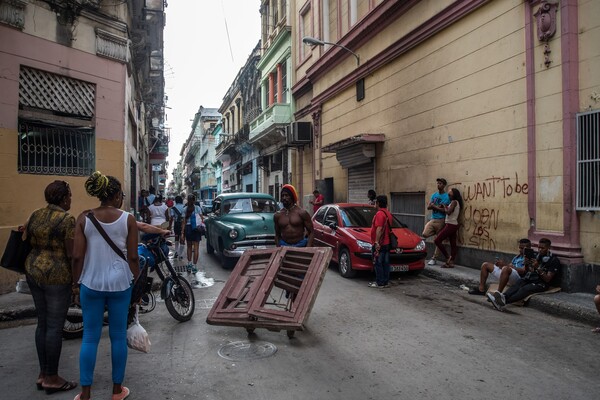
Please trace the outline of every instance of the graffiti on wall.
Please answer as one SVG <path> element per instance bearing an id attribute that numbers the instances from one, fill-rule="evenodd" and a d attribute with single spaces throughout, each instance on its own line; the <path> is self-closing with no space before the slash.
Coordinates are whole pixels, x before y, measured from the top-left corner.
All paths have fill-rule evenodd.
<path id="1" fill-rule="evenodd" d="M 465 201 L 462 225 L 459 232 L 459 242 L 464 245 L 470 246 L 484 250 L 496 250 L 496 241 L 495 237 L 500 219 L 501 209 L 490 207 L 482 204 L 487 199 L 505 199 L 513 196 L 528 195 L 528 184 L 519 179 L 518 173 L 514 173 L 514 177 L 500 177 L 492 176 L 476 182 L 464 185 L 462 192 L 464 203 Z M 454 185 L 462 185 L 462 183 L 458 183 Z"/>

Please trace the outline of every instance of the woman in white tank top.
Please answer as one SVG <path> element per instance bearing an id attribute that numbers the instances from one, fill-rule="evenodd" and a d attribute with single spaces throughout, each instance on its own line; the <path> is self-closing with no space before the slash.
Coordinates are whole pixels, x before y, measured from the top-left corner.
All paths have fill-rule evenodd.
<path id="1" fill-rule="evenodd" d="M 456 240 L 459 227 L 458 219 L 463 207 L 463 199 L 458 189 L 453 188 L 449 190 L 448 195 L 450 199 L 450 204 L 444 208 L 446 215 L 444 228 L 439 232 L 434 242 L 437 247 L 447 260 L 445 264 L 442 265 L 442 268 L 453 268 L 457 253 L 457 247 Z M 442 243 L 445 239 L 449 239 L 451 250 L 450 257 Z"/>
<path id="2" fill-rule="evenodd" d="M 83 317 L 84 331 L 80 353 L 80 380 L 82 391 L 75 399 L 80 400 L 90 400 L 97 350 L 102 330 L 104 309 L 106 304 L 109 314 L 109 331 L 112 353 L 113 400 L 124 400 L 129 394 L 129 389 L 122 385 L 124 377 L 127 357 L 127 318 L 131 297 L 131 286 L 133 281 L 139 274 L 137 243 L 138 234 L 136 222 L 133 216 L 119 209 L 122 205 L 124 196 L 120 182 L 116 178 L 96 172 L 87 179 L 85 186 L 88 194 L 100 199 L 100 206 L 92 210 L 84 211 L 76 221 L 72 266 L 75 292 L 79 291 Z M 124 258 L 111 247 L 89 217 L 90 211 Z"/>

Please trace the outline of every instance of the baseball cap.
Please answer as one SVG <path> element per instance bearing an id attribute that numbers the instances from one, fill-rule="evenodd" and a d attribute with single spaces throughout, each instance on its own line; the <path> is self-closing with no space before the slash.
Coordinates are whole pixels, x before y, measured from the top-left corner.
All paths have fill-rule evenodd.
<path id="1" fill-rule="evenodd" d="M 444 184 L 445 185 L 447 185 L 447 183 L 446 179 L 442 178 L 438 178 L 437 177 L 436 182 L 440 182 Z"/>

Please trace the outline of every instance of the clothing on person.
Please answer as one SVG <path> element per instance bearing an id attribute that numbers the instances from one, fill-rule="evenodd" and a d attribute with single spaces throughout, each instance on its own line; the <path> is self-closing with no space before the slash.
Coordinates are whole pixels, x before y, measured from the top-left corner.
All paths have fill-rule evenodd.
<path id="1" fill-rule="evenodd" d="M 438 190 L 436 192 L 432 194 L 430 200 L 434 205 L 439 206 L 443 206 L 441 205 L 447 206 L 451 203 L 448 195 L 449 194 L 445 192 L 440 194 Z M 432 213 L 431 219 L 446 219 L 446 214 L 441 211 L 433 210 Z"/>
<path id="2" fill-rule="evenodd" d="M 460 205 L 457 201 L 454 209 L 451 214 L 447 214 L 445 218 L 445 224 L 458 225 L 458 218 L 460 211 Z"/>
<path id="3" fill-rule="evenodd" d="M 376 235 L 377 227 L 382 227 L 383 231 L 382 238 L 380 242 L 381 247 L 390 243 L 389 236 L 389 224 L 393 219 L 391 213 L 385 208 L 380 208 L 376 213 L 373 219 L 371 229 L 371 243 L 375 245 L 376 239 Z"/>
<path id="4" fill-rule="evenodd" d="M 151 193 L 149 195 L 148 193 L 147 199 L 146 197 L 148 204 L 148 205 L 152 205 L 153 204 L 156 197 L 156 195 Z"/>
<path id="5" fill-rule="evenodd" d="M 439 233 L 443 228 L 445 224 L 445 218 L 441 219 L 432 219 L 428 221 L 424 228 L 422 235 L 422 236 L 427 238 Z"/>
<path id="6" fill-rule="evenodd" d="M 452 261 L 456 259 L 458 250 L 456 241 L 459 228 L 459 224 L 454 224 L 446 223 L 443 229 L 438 234 L 434 242 L 436 246 L 446 259 L 450 258 L 449 257 L 448 253 L 443 244 L 444 240 L 448 239 L 450 243 Z"/>
<path id="7" fill-rule="evenodd" d="M 185 211 L 182 203 L 176 203 L 170 210 L 170 212 L 171 216 L 174 221 L 174 232 L 176 237 L 179 237 L 180 233 L 182 229 L 182 224 L 184 216 Z"/>
<path id="8" fill-rule="evenodd" d="M 199 242 L 201 241 L 202 236 L 199 230 L 195 229 L 192 229 L 191 220 L 191 215 L 190 217 L 186 219 L 185 233 L 184 231 L 186 241 Z M 197 214 L 201 214 L 201 208 L 195 204 L 194 209 L 194 213 Z M 197 224 L 201 223 L 197 220 Z"/>
<path id="9" fill-rule="evenodd" d="M 66 251 L 66 240 L 72 240 L 74 236 L 75 218 L 57 205 L 49 204 L 47 207 L 34 211 L 30 217 L 26 229 L 31 245 L 31 250 L 25 262 L 26 277 L 33 299 L 37 315 L 37 325 L 35 335 L 35 340 L 40 370 L 45 376 L 57 375 L 62 347 L 62 332 L 71 298 L 71 285 L 72 277 L 70 261 Z"/>
<path id="10" fill-rule="evenodd" d="M 553 286 L 559 286 L 560 282 L 560 260 L 555 255 L 549 252 L 545 256 L 537 255 L 536 258 L 539 263 L 538 269 L 547 273 L 553 273 L 554 275 L 551 281 L 547 283 L 541 279 L 538 272 L 527 272 L 523 278 L 516 285 L 512 286 L 504 292 L 505 303 L 507 304 L 516 302 L 522 300 L 532 294 L 542 292 Z"/>
<path id="11" fill-rule="evenodd" d="M 313 207 L 313 212 L 315 212 L 323 205 L 324 201 L 324 195 L 319 193 L 315 198 L 314 200 Z"/>
<path id="12" fill-rule="evenodd" d="M 97 350 L 102 331 L 105 307 L 108 309 L 109 331 L 111 342 L 112 382 L 116 384 L 122 384 L 124 377 L 127 359 L 127 315 L 131 298 L 131 287 L 123 291 L 111 292 L 92 290 L 83 283 L 80 288 L 80 300 L 83 311 L 83 318 L 84 330 L 80 353 L 80 381 L 82 386 L 91 386 L 93 382 L 93 377 L 96 361 Z"/>
<path id="13" fill-rule="evenodd" d="M 154 226 L 160 226 L 166 222 L 166 212 L 168 208 L 166 204 L 162 204 L 158 205 L 153 204 L 148 207 L 151 219 L 150 224 Z"/>
<path id="14" fill-rule="evenodd" d="M 26 274 L 39 284 L 52 285 L 58 285 L 71 284 L 72 279 L 71 266 L 65 248 L 65 240 L 74 238 L 75 218 L 58 206 L 50 204 L 47 207 L 34 211 L 29 219 L 29 223 L 27 227 L 27 232 L 32 248 L 26 260 L 25 265 Z"/>
<path id="15" fill-rule="evenodd" d="M 389 231 L 393 217 L 387 208 L 379 208 L 373 219 L 371 229 L 371 241 L 373 245 L 372 250 L 377 286 L 387 286 L 389 283 L 390 270 L 389 253 L 390 249 L 389 246 L 390 242 L 389 235 Z M 379 243 L 380 247 L 376 249 L 377 228 L 383 229 Z"/>
<path id="16" fill-rule="evenodd" d="M 511 268 L 511 273 L 509 277 L 508 284 L 508 285 L 512 286 L 519 282 L 521 278 L 519 274 L 516 270 Z M 494 265 L 494 268 L 491 274 L 496 280 L 499 280 L 501 275 L 502 268 L 498 267 L 499 266 Z"/>
<path id="17" fill-rule="evenodd" d="M 390 261 L 389 256 L 390 248 L 389 244 L 380 246 L 379 252 L 374 249 L 373 247 L 374 267 L 376 278 L 376 282 L 377 286 L 385 286 L 389 284 L 390 274 Z"/>
<path id="18" fill-rule="evenodd" d="M 279 242 L 280 246 L 285 247 L 306 247 L 308 243 L 308 238 L 304 237 L 306 238 L 304 238 L 298 242 L 293 244 L 288 243 L 282 239 L 281 238 Z"/>
<path id="19" fill-rule="evenodd" d="M 129 267 L 128 262 L 115 253 L 91 221 L 86 218 L 84 232 L 87 243 L 83 269 L 79 282 L 81 284 L 92 290 L 107 292 L 117 292 L 127 290 L 130 286 L 133 279 L 133 275 Z M 126 241 L 128 232 L 127 223 L 128 213 L 122 211 L 120 217 L 115 221 L 111 223 L 105 223 L 98 221 L 102 227 L 118 248 L 122 250 L 124 255 L 127 256 L 127 250 Z"/>
<path id="20" fill-rule="evenodd" d="M 57 375 L 62 347 L 62 337 L 64 325 L 71 299 L 71 284 L 51 285 L 37 282 L 29 276 L 25 276 L 34 301 L 38 322 L 35 334 L 35 339 L 36 347 L 40 369 L 46 376 Z"/>

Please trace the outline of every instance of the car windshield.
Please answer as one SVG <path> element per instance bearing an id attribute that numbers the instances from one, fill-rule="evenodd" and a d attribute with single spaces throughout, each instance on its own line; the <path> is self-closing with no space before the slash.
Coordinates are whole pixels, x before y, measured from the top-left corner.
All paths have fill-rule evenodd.
<path id="1" fill-rule="evenodd" d="M 373 218 L 378 210 L 374 207 L 364 206 L 358 206 L 354 207 L 348 207 L 340 208 L 340 215 L 345 227 L 362 227 L 364 228 L 371 227 Z M 392 228 L 404 228 L 407 226 L 402 223 L 394 216 L 393 217 Z"/>
<path id="2" fill-rule="evenodd" d="M 262 198 L 240 198 L 236 199 L 223 200 L 223 210 L 224 214 L 245 213 L 261 212 L 264 213 L 273 213 L 277 211 L 277 206 L 274 200 Z"/>

